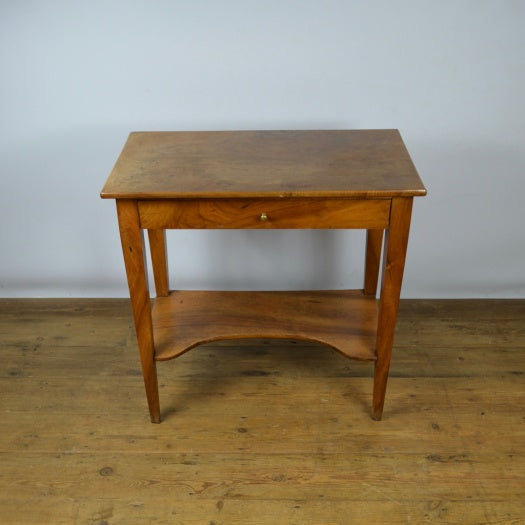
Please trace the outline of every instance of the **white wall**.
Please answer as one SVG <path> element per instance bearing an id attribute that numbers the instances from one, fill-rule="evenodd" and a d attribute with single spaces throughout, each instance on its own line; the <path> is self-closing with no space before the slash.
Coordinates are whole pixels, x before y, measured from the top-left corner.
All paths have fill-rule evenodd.
<path id="1" fill-rule="evenodd" d="M 100 200 L 98 194 L 130 130 L 338 128 L 399 128 L 430 195 L 416 200 L 403 297 L 525 297 L 525 217 L 523 201 L 525 154 L 525 2 L 517 0 L 362 0 L 171 1 L 167 0 L 55 1 L 6 0 L 0 3 L 0 296 L 121 296 L 127 294 L 113 202 Z M 169 232 L 172 281 L 176 287 L 282 288 L 360 286 L 364 239 L 361 232 L 233 232 Z"/>

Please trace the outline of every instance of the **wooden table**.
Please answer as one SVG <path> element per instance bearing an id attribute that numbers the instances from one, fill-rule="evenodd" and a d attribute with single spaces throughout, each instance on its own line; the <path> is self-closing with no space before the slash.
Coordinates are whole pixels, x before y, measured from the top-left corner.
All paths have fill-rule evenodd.
<path id="1" fill-rule="evenodd" d="M 397 130 L 356 130 L 348 131 L 139 132 L 131 133 L 101 193 L 101 197 L 116 199 L 119 228 L 151 422 L 160 423 L 156 361 L 171 359 L 202 343 L 218 340 L 248 338 L 287 338 L 321 342 L 351 358 L 375 361 L 372 417 L 378 421 L 382 416 L 408 239 L 413 197 L 426 195 L 426 191 Z M 361 290 L 272 292 L 169 291 L 165 234 L 165 229 L 333 229 L 367 229 L 364 284 Z M 148 231 L 156 294 L 156 298 L 150 302 L 142 230 Z M 380 299 L 376 297 L 384 230 L 384 249 Z"/>

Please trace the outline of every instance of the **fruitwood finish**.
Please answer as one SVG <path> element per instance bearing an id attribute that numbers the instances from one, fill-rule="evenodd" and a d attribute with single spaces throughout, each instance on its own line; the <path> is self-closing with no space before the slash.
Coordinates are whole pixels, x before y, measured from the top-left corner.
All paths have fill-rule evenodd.
<path id="1" fill-rule="evenodd" d="M 153 321 L 155 338 L 155 359 L 160 360 L 171 359 L 200 344 L 218 340 L 249 339 L 265 337 L 293 338 L 300 333 L 302 339 L 324 343 L 346 356 L 362 360 L 375 360 L 374 344 L 377 322 L 377 309 L 375 297 L 363 298 L 361 291 L 285 292 L 206 292 L 173 291 L 168 297 L 156 298 L 153 307 Z M 199 323 L 199 331 L 195 330 L 195 318 L 206 320 Z"/>
<path id="2" fill-rule="evenodd" d="M 123 251 L 134 319 L 146 392 L 151 419 L 155 423 L 160 423 L 160 413 L 156 365 L 154 358 L 154 346 L 150 307 L 150 299 L 147 284 L 147 277 L 146 273 L 143 234 L 139 226 L 139 220 L 136 203 L 129 200 L 117 200 L 117 211 L 122 247 Z M 159 279 L 163 282 L 168 279 L 163 276 Z M 159 274 L 159 267 L 154 273 Z"/>
<path id="3" fill-rule="evenodd" d="M 101 193 L 102 198 L 116 198 L 121 239 L 150 414 L 152 422 L 161 422 L 155 361 L 173 358 L 204 342 L 221 339 L 266 337 L 271 338 L 291 338 L 325 343 L 351 358 L 375 360 L 372 417 L 379 420 L 382 415 L 408 238 L 413 197 L 426 193 L 397 130 L 370 130 L 362 131 L 149 132 L 132 133 Z M 255 293 L 169 292 L 165 237 L 165 228 L 304 228 L 358 228 L 367 230 L 364 289 L 358 291 L 336 292 Z M 147 285 L 142 229 L 148 229 L 157 297 L 151 310 Z M 383 269 L 377 319 L 375 305 L 383 231 L 386 231 Z"/>
<path id="4" fill-rule="evenodd" d="M 138 201 L 141 228 L 204 229 L 286 229 L 309 228 L 323 229 L 334 228 L 364 228 L 369 229 L 386 228 L 389 222 L 390 208 L 390 200 L 385 199 L 363 200 L 332 198 L 314 198 L 248 199 L 244 198 L 228 199 L 191 199 Z"/>
<path id="5" fill-rule="evenodd" d="M 102 198 L 153 199 L 259 197 L 331 197 L 372 198 L 411 197 L 426 194 L 398 130 L 324 130 L 318 131 L 147 132 L 131 133 L 121 154 L 101 193 Z"/>

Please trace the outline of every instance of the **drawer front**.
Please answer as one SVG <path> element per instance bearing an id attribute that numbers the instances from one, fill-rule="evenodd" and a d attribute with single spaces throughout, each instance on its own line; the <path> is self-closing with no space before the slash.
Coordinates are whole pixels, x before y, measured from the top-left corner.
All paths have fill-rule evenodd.
<path id="1" fill-rule="evenodd" d="M 283 198 L 279 199 L 197 199 L 151 200 L 138 201 L 141 227 L 145 229 L 250 229 L 327 229 L 336 228 L 383 229 L 388 227 L 391 199 L 358 200 L 335 198 Z"/>

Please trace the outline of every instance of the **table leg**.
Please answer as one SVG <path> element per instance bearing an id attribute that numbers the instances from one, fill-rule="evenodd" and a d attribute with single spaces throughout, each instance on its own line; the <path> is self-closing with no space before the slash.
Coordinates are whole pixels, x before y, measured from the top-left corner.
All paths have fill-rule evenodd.
<path id="1" fill-rule="evenodd" d="M 385 241 L 383 268 L 379 309 L 376 350 L 377 356 L 374 373 L 373 407 L 372 418 L 379 421 L 382 416 L 392 349 L 405 261 L 409 232 L 413 197 L 408 197 L 392 198 L 389 228 L 386 232 Z"/>
<path id="2" fill-rule="evenodd" d="M 155 286 L 157 296 L 168 296 L 169 292 L 168 270 L 166 246 L 166 237 L 164 229 L 149 229 L 148 233 Z"/>
<path id="3" fill-rule="evenodd" d="M 135 200 L 117 199 L 117 212 L 123 252 L 139 350 L 150 416 L 153 423 L 160 423 L 160 412 L 156 365 L 154 358 L 154 347 L 150 300 L 147 282 L 147 277 L 144 250 L 143 233 L 140 227 L 137 202 Z"/>
<path id="4" fill-rule="evenodd" d="M 381 246 L 383 238 L 383 230 L 369 229 L 367 230 L 366 249 L 365 264 L 364 287 L 364 295 L 376 295 L 381 254 Z"/>

